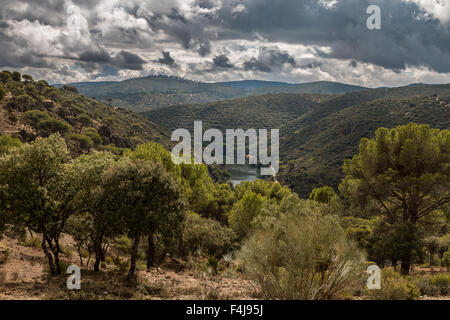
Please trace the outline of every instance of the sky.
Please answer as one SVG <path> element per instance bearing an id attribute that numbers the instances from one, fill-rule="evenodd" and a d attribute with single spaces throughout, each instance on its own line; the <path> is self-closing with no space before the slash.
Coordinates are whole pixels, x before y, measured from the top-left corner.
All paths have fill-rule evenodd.
<path id="1" fill-rule="evenodd" d="M 120 80 L 157 74 L 165 74 L 206 82 L 254 79 L 299 83 L 322 80 L 343 82 L 371 87 L 407 85 L 413 83 L 450 83 L 450 0 L 134 0 L 76 0 L 66 1 L 44 0 L 27 1 L 19 0 L 2 0 L 0 7 L 0 69 L 16 70 L 53 83 Z M 371 4 L 380 7 L 381 29 L 368 29 L 366 20 L 372 15 L 366 11 Z"/>

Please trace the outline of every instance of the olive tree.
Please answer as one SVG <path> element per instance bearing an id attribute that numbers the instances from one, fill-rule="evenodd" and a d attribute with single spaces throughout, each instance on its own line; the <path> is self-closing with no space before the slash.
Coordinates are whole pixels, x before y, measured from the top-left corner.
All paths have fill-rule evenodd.
<path id="1" fill-rule="evenodd" d="M 70 216 L 84 209 L 79 197 L 79 191 L 83 189 L 84 178 L 78 165 L 70 160 L 69 153 L 64 140 L 58 135 L 53 135 L 46 139 L 39 138 L 30 144 L 25 144 L 21 147 L 12 149 L 9 154 L 0 157 L 0 192 L 2 206 L 0 210 L 13 217 L 15 225 L 22 225 L 35 232 L 43 234 L 41 246 L 48 260 L 51 274 L 61 274 L 59 259 L 59 255 L 61 251 L 59 240 L 66 223 Z"/>
<path id="2" fill-rule="evenodd" d="M 125 230 L 133 240 L 129 273 L 128 278 L 132 277 L 135 271 L 139 245 L 141 237 L 147 235 L 155 229 L 171 228 L 173 230 L 181 230 L 181 225 L 184 219 L 184 204 L 181 198 L 181 191 L 173 177 L 165 170 L 161 164 L 155 162 L 137 159 L 123 158 L 106 171 L 103 182 L 103 203 L 105 210 L 119 217 Z"/>
<path id="3" fill-rule="evenodd" d="M 340 191 L 354 204 L 363 205 L 369 201 L 376 202 L 392 224 L 397 223 L 415 226 L 418 221 L 435 210 L 450 202 L 450 130 L 431 129 L 428 125 L 418 125 L 412 123 L 392 129 L 381 128 L 377 130 L 375 139 L 361 139 L 359 154 L 346 161 L 343 168 L 345 176 L 340 186 Z M 413 256 L 413 245 L 403 244 L 404 251 L 401 256 L 401 270 L 404 275 L 408 275 Z M 412 240 L 416 237 L 408 237 Z"/>

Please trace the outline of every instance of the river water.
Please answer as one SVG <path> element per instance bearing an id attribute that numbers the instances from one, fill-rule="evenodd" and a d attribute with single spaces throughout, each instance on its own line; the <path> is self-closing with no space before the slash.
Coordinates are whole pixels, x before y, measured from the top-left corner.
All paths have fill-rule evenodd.
<path id="1" fill-rule="evenodd" d="M 235 188 L 239 183 L 240 183 L 244 181 L 254 181 L 259 178 L 258 168 L 254 166 L 248 165 L 229 165 L 228 168 L 228 172 L 231 174 L 232 178 L 232 183 Z"/>

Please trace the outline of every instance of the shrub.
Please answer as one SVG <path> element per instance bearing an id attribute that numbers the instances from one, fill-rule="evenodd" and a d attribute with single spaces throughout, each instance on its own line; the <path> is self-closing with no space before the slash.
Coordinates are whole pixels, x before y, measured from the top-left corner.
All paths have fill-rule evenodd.
<path id="1" fill-rule="evenodd" d="M 50 118 L 47 112 L 38 110 L 29 110 L 23 114 L 23 121 L 28 124 L 32 126 L 33 128 L 37 128 L 39 122 L 43 120 L 46 120 Z"/>
<path id="2" fill-rule="evenodd" d="M 71 127 L 70 125 L 63 121 L 51 118 L 49 119 L 40 121 L 38 124 L 38 130 L 40 135 L 44 137 L 47 137 L 54 133 L 60 132 L 62 136 L 63 135 L 70 131 Z"/>
<path id="3" fill-rule="evenodd" d="M 391 269 L 383 269 L 381 276 L 381 289 L 377 290 L 367 290 L 368 295 L 371 299 L 380 300 L 412 300 L 417 299 L 420 295 L 420 291 L 418 287 L 411 281 L 410 281 L 405 277 L 403 277 L 398 273 Z"/>
<path id="4" fill-rule="evenodd" d="M 364 255 L 353 241 L 347 240 L 344 230 L 340 227 L 336 217 L 327 216 L 306 211 L 298 213 L 294 212 L 284 215 L 271 226 L 267 225 L 262 227 L 247 241 L 240 254 L 240 258 L 244 271 L 248 277 L 257 283 L 263 296 L 268 299 L 305 300 L 315 300 L 340 298 L 353 289 L 359 284 L 364 270 Z"/>
<path id="5" fill-rule="evenodd" d="M 5 90 L 4 90 L 3 86 L 0 85 L 0 100 L 1 102 L 4 98 L 6 94 Z"/>
<path id="6" fill-rule="evenodd" d="M 450 293 L 450 275 L 442 274 L 432 276 L 420 276 L 415 278 L 414 282 L 419 288 L 422 295 L 433 296 L 448 296 Z"/>
<path id="7" fill-rule="evenodd" d="M 95 128 L 87 128 L 83 130 L 82 134 L 88 137 L 93 141 L 95 147 L 101 144 L 102 144 L 103 140 L 101 136 L 100 136 Z"/>
<path id="8" fill-rule="evenodd" d="M 238 236 L 230 229 L 221 225 L 216 221 L 209 219 L 203 218 L 193 213 L 189 213 L 186 219 L 183 234 L 184 249 L 190 254 L 199 253 L 220 258 L 227 253 L 236 249 L 237 245 L 236 241 Z"/>
<path id="9" fill-rule="evenodd" d="M 26 247 L 39 248 L 41 247 L 41 240 L 37 237 L 30 237 L 25 240 L 24 244 Z"/>
<path id="10" fill-rule="evenodd" d="M 2 136 L 0 136 L 0 155 L 2 155 L 9 152 L 10 149 L 16 147 L 20 147 L 21 145 L 21 143 L 19 139 L 4 135 Z"/>
<path id="11" fill-rule="evenodd" d="M 84 150 L 88 150 L 95 145 L 94 144 L 92 140 L 92 139 L 87 136 L 79 134 L 70 134 L 67 138 L 68 141 L 72 141 L 76 143 L 79 147 L 80 148 Z"/>
<path id="12" fill-rule="evenodd" d="M 443 256 L 442 261 L 442 266 L 446 267 L 450 267 L 450 251 L 446 251 Z"/>
<path id="13" fill-rule="evenodd" d="M 24 112 L 31 109 L 32 108 L 36 105 L 36 100 L 27 94 L 23 94 L 14 98 L 14 101 L 17 109 L 23 112 Z"/>

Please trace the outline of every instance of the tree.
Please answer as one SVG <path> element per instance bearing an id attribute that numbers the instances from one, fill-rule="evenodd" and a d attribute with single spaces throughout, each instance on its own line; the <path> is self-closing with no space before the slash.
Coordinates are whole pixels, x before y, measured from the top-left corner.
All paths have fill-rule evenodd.
<path id="1" fill-rule="evenodd" d="M 363 204 L 371 200 L 377 202 L 383 212 L 387 217 L 391 224 L 398 222 L 406 225 L 410 224 L 415 225 L 419 220 L 450 201 L 450 183 L 449 174 L 450 152 L 450 130 L 430 129 L 429 125 L 419 125 L 411 123 L 405 126 L 400 126 L 390 130 L 383 128 L 377 130 L 375 140 L 361 139 L 359 154 L 346 161 L 343 168 L 345 176 L 340 186 L 341 192 L 354 204 Z M 412 245 L 405 245 L 407 252 L 403 253 L 401 270 L 404 275 L 409 274 L 412 258 Z"/>
<path id="2" fill-rule="evenodd" d="M 131 254 L 130 268 L 128 278 L 134 275 L 139 244 L 141 237 L 147 235 L 155 230 L 168 228 L 180 232 L 182 223 L 184 219 L 184 209 L 179 187 L 171 175 L 167 173 L 161 164 L 143 160 L 135 160 L 123 158 L 113 166 L 105 173 L 103 189 L 103 203 L 106 210 L 120 217 L 125 229 L 133 240 L 133 246 Z"/>
<path id="3" fill-rule="evenodd" d="M 23 113 L 22 120 L 26 123 L 30 125 L 34 128 L 38 128 L 38 124 L 40 121 L 49 119 L 50 117 L 47 112 L 38 110 L 30 110 Z"/>
<path id="4" fill-rule="evenodd" d="M 261 195 L 255 193 L 251 191 L 247 191 L 241 200 L 238 201 L 233 207 L 229 214 L 229 222 L 230 226 L 236 233 L 241 239 L 247 236 L 254 227 L 253 223 L 258 216 L 262 215 L 264 208 L 274 202 Z"/>
<path id="5" fill-rule="evenodd" d="M 46 137 L 47 137 L 54 133 L 59 133 L 63 135 L 70 131 L 71 130 L 71 126 L 67 123 L 63 121 L 57 119 L 51 118 L 50 118 L 39 121 L 38 126 L 38 131 L 41 136 Z"/>
<path id="6" fill-rule="evenodd" d="M 80 128 L 79 132 L 81 133 L 84 127 L 88 127 L 92 125 L 92 121 L 91 117 L 87 114 L 84 113 L 77 116 L 76 119 L 78 121 Z"/>
<path id="7" fill-rule="evenodd" d="M 123 232 L 123 227 L 121 219 L 116 213 L 116 211 L 111 211 L 105 206 L 104 201 L 105 195 L 103 187 L 104 175 L 115 163 L 115 158 L 110 152 L 97 152 L 87 155 L 83 155 L 74 160 L 80 172 L 79 174 L 84 177 L 82 190 L 80 190 L 79 199 L 82 199 L 85 208 L 84 213 L 88 215 L 82 215 L 82 219 L 86 220 L 86 224 L 80 227 L 84 228 L 85 237 L 84 241 L 91 245 L 95 255 L 94 271 L 99 271 L 101 261 L 103 261 L 107 251 L 109 239 L 119 235 Z M 74 219 L 79 220 L 80 216 L 73 216 Z"/>
<path id="8" fill-rule="evenodd" d="M 76 163 L 69 162 L 69 153 L 64 139 L 57 135 L 53 135 L 46 139 L 39 138 L 30 144 L 26 144 L 19 148 L 12 149 L 10 153 L 0 158 L 0 189 L 2 190 L 0 204 L 2 204 L 0 211 L 13 215 L 15 225 L 22 225 L 35 232 L 42 234 L 42 240 L 41 247 L 48 260 L 51 274 L 53 275 L 61 273 L 59 258 L 61 250 L 59 242 L 60 236 L 68 219 L 79 210 L 83 210 L 83 201 L 79 201 L 78 195 L 85 179 Z"/>
<path id="9" fill-rule="evenodd" d="M 19 139 L 4 135 L 2 136 L 0 136 L 0 156 L 4 154 L 7 154 L 11 148 L 18 147 L 20 147 L 22 144 Z"/>
<path id="10" fill-rule="evenodd" d="M 324 187 L 313 189 L 309 197 L 312 200 L 316 201 L 320 203 L 325 203 L 329 204 L 332 200 L 337 198 L 337 195 L 333 188 L 326 186 L 324 186 Z"/>

